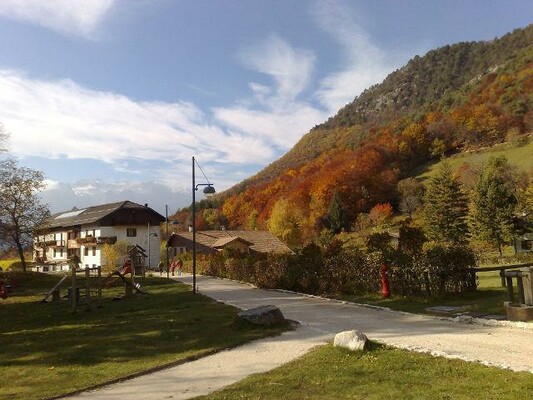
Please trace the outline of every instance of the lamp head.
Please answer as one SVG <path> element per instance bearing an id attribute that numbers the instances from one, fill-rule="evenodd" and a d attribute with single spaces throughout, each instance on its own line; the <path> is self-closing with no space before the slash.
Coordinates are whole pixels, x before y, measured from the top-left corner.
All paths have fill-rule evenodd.
<path id="1" fill-rule="evenodd" d="M 203 190 L 204 195 L 209 198 L 210 197 L 211 197 L 216 193 L 215 189 L 212 185 L 208 184 Z"/>

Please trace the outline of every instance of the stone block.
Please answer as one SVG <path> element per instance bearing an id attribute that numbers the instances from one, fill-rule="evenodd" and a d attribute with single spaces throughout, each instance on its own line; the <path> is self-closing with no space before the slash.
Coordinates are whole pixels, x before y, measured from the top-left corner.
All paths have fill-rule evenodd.
<path id="1" fill-rule="evenodd" d="M 282 323 L 285 321 L 285 318 L 281 311 L 278 307 L 271 305 L 257 307 L 256 308 L 245 310 L 238 313 L 238 317 L 247 321 L 254 324 L 267 326 Z"/>
<path id="2" fill-rule="evenodd" d="M 504 302 L 504 307 L 506 310 L 507 315 L 507 319 L 511 321 L 533 321 L 533 306 L 531 306 L 520 304 L 516 304 L 508 302 Z"/>
<path id="3" fill-rule="evenodd" d="M 351 331 L 347 331 L 341 332 L 336 335 L 334 339 L 334 347 L 343 347 L 349 349 L 353 351 L 358 351 L 363 350 L 367 347 L 368 339 L 365 334 L 359 331 L 353 330 Z"/>

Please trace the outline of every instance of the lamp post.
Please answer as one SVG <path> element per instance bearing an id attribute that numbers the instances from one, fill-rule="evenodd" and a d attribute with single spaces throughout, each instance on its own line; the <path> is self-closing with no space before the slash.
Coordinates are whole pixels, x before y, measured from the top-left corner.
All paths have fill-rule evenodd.
<path id="1" fill-rule="evenodd" d="M 206 197 L 210 197 L 216 193 L 215 189 L 204 174 L 203 174 L 208 183 L 196 184 L 195 177 L 195 166 L 197 163 L 194 156 L 192 159 L 192 229 L 193 237 L 192 260 L 193 284 L 193 294 L 197 294 L 196 279 L 196 225 L 195 216 L 196 212 L 195 205 L 196 199 L 195 194 L 200 186 L 205 186 L 203 192 Z"/>
<path id="2" fill-rule="evenodd" d="M 152 237 L 156 237 L 158 236 L 156 232 L 152 233 L 150 231 L 150 224 L 148 224 L 148 269 L 150 272 L 151 268 L 151 242 L 150 238 Z"/>
<path id="3" fill-rule="evenodd" d="M 168 245 L 169 241 L 168 228 L 168 205 L 165 205 L 165 227 L 166 245 L 165 247 L 166 251 L 166 267 L 167 279 L 169 279 L 169 252 Z"/>

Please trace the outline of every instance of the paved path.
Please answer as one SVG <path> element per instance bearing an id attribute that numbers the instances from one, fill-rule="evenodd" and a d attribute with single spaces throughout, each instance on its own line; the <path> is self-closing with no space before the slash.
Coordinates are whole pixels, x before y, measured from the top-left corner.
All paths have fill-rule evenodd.
<path id="1" fill-rule="evenodd" d="M 514 327 L 491 327 L 472 324 L 461 324 L 425 316 L 392 312 L 280 292 L 262 290 L 230 281 L 200 276 L 198 280 L 199 292 L 220 301 L 244 309 L 270 304 L 278 306 L 287 318 L 299 321 L 303 325 L 292 332 L 288 332 L 276 338 L 264 339 L 233 350 L 222 352 L 196 361 L 116 384 L 91 392 L 83 393 L 76 398 L 101 399 L 185 399 L 208 393 L 237 381 L 251 374 L 270 370 L 302 355 L 315 346 L 332 339 L 337 332 L 354 329 L 361 330 L 371 339 L 394 346 L 419 351 L 507 368 L 517 371 L 528 371 L 533 373 L 533 330 Z M 178 278 L 186 283 L 191 283 L 190 275 Z"/>

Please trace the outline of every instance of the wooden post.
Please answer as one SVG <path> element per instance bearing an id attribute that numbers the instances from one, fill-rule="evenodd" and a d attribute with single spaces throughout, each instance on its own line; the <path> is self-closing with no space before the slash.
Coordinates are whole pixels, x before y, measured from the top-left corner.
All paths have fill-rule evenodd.
<path id="1" fill-rule="evenodd" d="M 74 314 L 75 313 L 77 308 L 76 289 L 76 268 L 74 265 L 72 269 L 72 274 L 71 285 L 70 294 L 71 310 Z"/>
<path id="2" fill-rule="evenodd" d="M 85 271 L 85 301 L 88 306 L 90 303 L 90 271 L 92 271 L 88 268 L 86 268 Z"/>
<path id="3" fill-rule="evenodd" d="M 508 295 L 508 299 L 512 304 L 514 301 L 513 288 L 512 281 L 512 277 L 510 276 L 506 276 L 507 290 Z"/>
<path id="4" fill-rule="evenodd" d="M 517 286 L 518 298 L 518 302 L 521 304 L 525 304 L 525 298 L 524 293 L 523 282 L 522 277 L 520 272 L 518 272 L 516 276 L 517 276 Z"/>
<path id="5" fill-rule="evenodd" d="M 98 284 L 97 282 L 98 287 L 97 302 L 97 306 L 100 307 L 102 306 L 102 283 L 101 266 L 98 266 L 97 268 L 98 280 Z"/>
<path id="6" fill-rule="evenodd" d="M 501 281 L 501 285 L 502 287 L 506 287 L 505 270 L 506 269 L 500 269 L 499 276 L 500 274 Z"/>

